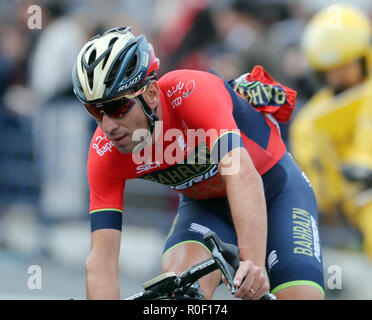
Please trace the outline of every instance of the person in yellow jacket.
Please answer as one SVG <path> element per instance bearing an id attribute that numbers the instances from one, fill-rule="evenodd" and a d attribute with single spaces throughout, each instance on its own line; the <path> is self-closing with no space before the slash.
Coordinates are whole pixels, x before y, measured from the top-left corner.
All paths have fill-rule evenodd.
<path id="1" fill-rule="evenodd" d="M 341 4 L 325 8 L 314 15 L 305 28 L 302 43 L 305 55 L 311 68 L 320 76 L 324 83 L 324 87 L 312 97 L 308 103 L 299 111 L 290 128 L 291 153 L 308 176 L 316 193 L 320 213 L 326 214 L 341 212 L 360 230 L 364 240 L 364 250 L 372 259 L 372 71 L 372 30 L 371 23 L 365 14 L 352 6 Z"/>

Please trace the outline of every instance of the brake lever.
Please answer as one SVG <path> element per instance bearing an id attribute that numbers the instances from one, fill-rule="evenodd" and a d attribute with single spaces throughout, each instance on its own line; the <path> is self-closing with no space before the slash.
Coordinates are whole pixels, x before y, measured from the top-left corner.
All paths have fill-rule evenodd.
<path id="1" fill-rule="evenodd" d="M 218 247 L 213 237 L 208 237 L 205 241 L 207 246 L 211 251 L 213 257 L 219 268 L 225 277 L 230 287 L 231 293 L 235 294 L 237 290 L 237 288 L 233 283 L 234 276 L 236 270 L 228 263 L 227 262 L 221 253 L 218 249 Z"/>

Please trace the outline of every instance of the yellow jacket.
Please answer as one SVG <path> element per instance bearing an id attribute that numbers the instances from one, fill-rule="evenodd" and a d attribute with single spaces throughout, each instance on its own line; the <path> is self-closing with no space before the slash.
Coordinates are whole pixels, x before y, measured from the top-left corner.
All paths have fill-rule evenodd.
<path id="1" fill-rule="evenodd" d="M 341 173 L 342 164 L 353 164 L 372 169 L 372 79 L 335 97 L 330 89 L 322 89 L 301 109 L 292 123 L 290 132 L 291 150 L 294 157 L 310 179 L 317 197 L 319 209 L 325 213 L 330 212 L 343 206 L 359 192 L 357 185 L 346 180 Z"/>

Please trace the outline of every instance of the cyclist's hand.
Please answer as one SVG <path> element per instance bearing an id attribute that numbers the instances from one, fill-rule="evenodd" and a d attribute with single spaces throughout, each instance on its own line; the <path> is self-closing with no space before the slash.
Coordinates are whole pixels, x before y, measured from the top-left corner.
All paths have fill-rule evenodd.
<path id="1" fill-rule="evenodd" d="M 234 296 L 245 300 L 257 300 L 261 298 L 265 293 L 269 291 L 269 284 L 267 279 L 265 275 L 265 271 L 260 268 L 250 261 L 241 261 L 240 266 L 236 273 L 234 280 L 234 285 L 239 288 Z"/>

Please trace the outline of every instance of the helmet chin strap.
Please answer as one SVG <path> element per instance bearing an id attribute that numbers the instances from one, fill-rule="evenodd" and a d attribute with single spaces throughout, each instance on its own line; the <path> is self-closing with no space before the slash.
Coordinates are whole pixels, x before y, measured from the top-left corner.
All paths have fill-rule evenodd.
<path id="1" fill-rule="evenodd" d="M 159 120 L 158 116 L 156 114 L 157 107 L 156 106 L 153 113 L 152 111 L 142 96 L 140 96 L 142 95 L 138 96 L 138 101 L 139 99 L 142 108 L 145 114 L 149 120 L 150 124 L 149 130 L 151 135 L 152 135 L 155 126 L 155 122 Z"/>
<path id="2" fill-rule="evenodd" d="M 141 143 L 145 148 L 145 146 L 151 138 L 155 127 L 155 123 L 159 120 L 159 118 L 156 113 L 157 107 L 155 107 L 153 112 L 144 99 L 141 95 L 137 97 L 139 101 L 143 111 L 147 117 L 149 121 L 150 124 L 149 129 L 149 133 Z M 137 153 L 138 152 L 144 148 L 140 148 L 141 149 L 137 149 Z"/>

